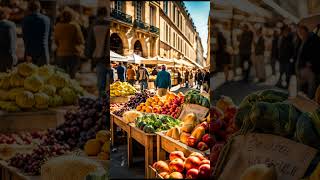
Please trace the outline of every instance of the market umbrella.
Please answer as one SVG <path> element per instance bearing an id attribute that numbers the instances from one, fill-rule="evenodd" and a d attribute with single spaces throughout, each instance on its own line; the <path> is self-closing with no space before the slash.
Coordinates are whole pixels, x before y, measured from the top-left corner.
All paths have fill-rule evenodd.
<path id="1" fill-rule="evenodd" d="M 128 61 L 126 57 L 120 55 L 110 50 L 110 61 L 115 61 L 120 62 L 118 61 L 123 62 L 127 62 Z"/>
<path id="2" fill-rule="evenodd" d="M 134 53 L 132 54 L 128 56 L 127 55 L 128 63 L 130 63 L 141 64 L 145 59 L 146 61 L 146 59 Z"/>
<path id="3" fill-rule="evenodd" d="M 309 28 L 308 29 L 311 31 L 313 31 L 318 28 L 316 27 L 320 25 L 320 14 L 314 14 L 316 15 L 312 15 L 301 19 L 299 23 L 300 24 L 305 26 Z M 320 29 L 319 30 L 320 32 Z"/>

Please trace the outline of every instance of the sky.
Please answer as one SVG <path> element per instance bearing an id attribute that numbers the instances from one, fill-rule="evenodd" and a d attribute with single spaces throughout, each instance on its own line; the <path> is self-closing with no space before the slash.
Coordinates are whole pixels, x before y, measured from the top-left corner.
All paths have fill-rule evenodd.
<path id="1" fill-rule="evenodd" d="M 207 47 L 208 27 L 208 18 L 210 10 L 210 1 L 184 1 L 185 5 L 188 10 L 196 28 L 199 33 L 202 43 L 202 45 L 204 49 L 204 55 L 206 58 L 207 54 Z"/>

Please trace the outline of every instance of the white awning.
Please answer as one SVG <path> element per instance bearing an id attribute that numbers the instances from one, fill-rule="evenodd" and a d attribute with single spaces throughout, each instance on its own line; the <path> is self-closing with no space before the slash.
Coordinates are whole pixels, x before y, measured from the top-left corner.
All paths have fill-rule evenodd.
<path id="1" fill-rule="evenodd" d="M 110 50 L 110 61 L 125 62 L 129 61 L 127 59 L 127 58 L 114 52 Z"/>
<path id="2" fill-rule="evenodd" d="M 132 54 L 128 56 L 127 55 L 128 63 L 130 63 L 141 64 L 142 62 L 142 61 L 146 60 L 146 59 L 134 53 Z"/>
<path id="3" fill-rule="evenodd" d="M 142 63 L 147 64 L 164 64 L 169 65 L 174 64 L 173 60 L 168 59 L 160 57 L 161 56 L 155 56 L 155 57 L 143 60 Z"/>

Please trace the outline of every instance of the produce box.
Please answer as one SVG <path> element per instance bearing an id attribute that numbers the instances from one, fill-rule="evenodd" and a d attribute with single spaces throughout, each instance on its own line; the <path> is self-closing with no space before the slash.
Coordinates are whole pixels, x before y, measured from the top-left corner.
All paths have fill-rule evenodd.
<path id="1" fill-rule="evenodd" d="M 125 103 L 129 101 L 130 97 L 131 96 L 122 96 L 124 97 L 118 96 L 120 97 L 110 97 L 110 104 L 119 103 Z"/>
<path id="2" fill-rule="evenodd" d="M 64 115 L 68 110 L 76 108 L 73 106 L 65 106 L 63 107 L 53 108 L 49 108 L 48 110 L 29 112 L 15 112 L 9 113 L 4 111 L 0 111 L 0 132 L 8 132 L 27 131 L 31 131 L 44 130 L 50 128 L 54 128 L 63 123 L 64 121 Z"/>

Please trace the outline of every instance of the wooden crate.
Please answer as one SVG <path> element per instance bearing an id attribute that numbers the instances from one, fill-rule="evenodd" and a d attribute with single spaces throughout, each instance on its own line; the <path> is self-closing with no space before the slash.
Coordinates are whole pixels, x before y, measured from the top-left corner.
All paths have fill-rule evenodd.
<path id="1" fill-rule="evenodd" d="M 210 154 L 210 150 L 205 151 L 201 151 L 197 149 L 190 147 L 183 143 L 170 137 L 166 136 L 164 132 L 157 132 L 157 161 L 162 160 L 166 158 L 166 153 L 170 153 L 174 151 L 182 151 L 185 155 L 187 158 L 191 153 L 196 152 L 203 154 L 204 156 L 208 156 Z"/>
<path id="2" fill-rule="evenodd" d="M 131 96 L 125 96 L 121 97 L 110 97 L 110 102 L 111 104 L 118 103 L 124 103 L 128 102 Z"/>
<path id="3" fill-rule="evenodd" d="M 147 178 L 151 178 L 151 174 L 150 170 L 149 165 L 152 165 L 155 160 L 155 158 L 153 154 L 155 149 L 156 149 L 156 134 L 145 133 L 145 132 L 136 127 L 135 126 L 133 123 L 131 123 L 129 124 L 131 128 L 130 131 L 130 136 L 128 136 L 128 160 L 129 168 L 132 164 L 132 139 L 136 140 L 138 142 L 145 147 L 145 177 Z"/>
<path id="4" fill-rule="evenodd" d="M 10 132 L 25 131 L 29 131 L 44 130 L 50 128 L 54 128 L 63 123 L 64 121 L 64 115 L 68 110 L 76 108 L 73 106 L 63 106 L 65 107 L 54 108 L 50 108 L 47 110 L 38 111 L 30 112 L 17 112 L 9 113 L 4 111 L 0 111 L 0 132 Z"/>
<path id="5" fill-rule="evenodd" d="M 13 167 L 8 166 L 8 164 L 4 161 L 0 161 L 0 179 L 3 180 L 41 180 L 40 176 L 28 176 L 23 174 L 17 169 Z"/>

